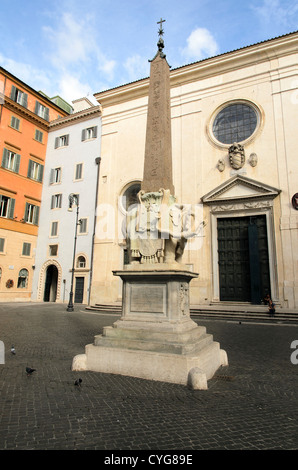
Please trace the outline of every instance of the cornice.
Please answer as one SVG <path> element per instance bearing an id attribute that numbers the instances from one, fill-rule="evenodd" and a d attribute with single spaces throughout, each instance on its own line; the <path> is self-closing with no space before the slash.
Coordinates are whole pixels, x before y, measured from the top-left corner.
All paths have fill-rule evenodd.
<path id="1" fill-rule="evenodd" d="M 50 100 L 47 96 L 42 93 L 39 92 L 34 89 L 29 85 L 2 67 L 0 65 L 0 73 L 1 73 L 6 77 L 11 80 L 16 84 L 17 84 L 23 88 L 26 92 L 34 96 L 45 105 L 50 107 L 54 109 L 61 114 L 68 115 L 67 111 L 66 111 L 62 108 Z"/>
<path id="2" fill-rule="evenodd" d="M 72 114 L 65 117 L 62 117 L 52 121 L 49 124 L 49 130 L 52 131 L 57 129 L 60 128 L 66 127 L 70 125 L 75 124 L 79 121 L 79 122 L 89 120 L 87 119 L 98 117 L 96 116 L 101 116 L 102 112 L 101 106 L 99 105 L 98 105 Z"/>
<path id="3" fill-rule="evenodd" d="M 13 112 L 15 112 L 22 117 L 30 121 L 47 132 L 49 129 L 49 123 L 45 120 L 23 106 L 10 99 L 9 97 L 5 96 L 4 103 L 4 107 L 8 109 Z"/>
<path id="4" fill-rule="evenodd" d="M 194 81 L 225 73 L 241 68 L 272 60 L 298 52 L 298 31 L 290 34 L 245 47 L 196 62 L 174 69 L 170 71 L 170 82 L 171 88 Z M 127 101 L 140 98 L 148 95 L 149 81 L 149 77 L 137 81 L 94 94 L 97 101 L 104 107 L 106 107 Z"/>

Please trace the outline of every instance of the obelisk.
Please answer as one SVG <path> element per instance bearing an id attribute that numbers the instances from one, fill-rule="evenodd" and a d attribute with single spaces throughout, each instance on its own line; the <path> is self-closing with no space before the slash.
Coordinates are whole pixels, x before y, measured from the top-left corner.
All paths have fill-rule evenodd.
<path id="1" fill-rule="evenodd" d="M 144 168 L 143 179 L 141 188 L 145 193 L 159 191 L 161 188 L 168 189 L 173 196 L 175 192 L 172 177 L 172 152 L 171 129 L 170 87 L 170 69 L 166 59 L 166 55 L 163 53 L 164 43 L 162 37 L 164 32 L 162 28 L 162 22 L 166 20 L 161 20 L 157 23 L 161 25 L 159 31 L 158 51 L 151 62 L 148 105 Z"/>
<path id="2" fill-rule="evenodd" d="M 84 354 L 76 356 L 73 361 L 72 370 L 89 370 L 124 375 L 146 379 L 188 385 L 195 389 L 207 389 L 207 380 L 211 378 L 219 367 L 227 364 L 227 355 L 206 331 L 205 327 L 199 326 L 190 318 L 189 297 L 189 282 L 199 276 L 181 263 L 183 252 L 190 230 L 181 228 L 186 209 L 185 205 L 176 204 L 172 175 L 170 96 L 169 67 L 163 52 L 162 25 L 164 20 L 160 20 L 158 51 L 151 64 L 144 171 L 144 177 L 138 197 L 140 204 L 128 214 L 127 249 L 130 253 L 129 263 L 120 270 L 113 271 L 114 276 L 119 276 L 123 281 L 122 298 L 122 316 L 114 324 L 103 329 L 103 334 L 95 336 L 94 343 L 86 346 Z M 187 220 L 191 217 L 188 213 Z"/>

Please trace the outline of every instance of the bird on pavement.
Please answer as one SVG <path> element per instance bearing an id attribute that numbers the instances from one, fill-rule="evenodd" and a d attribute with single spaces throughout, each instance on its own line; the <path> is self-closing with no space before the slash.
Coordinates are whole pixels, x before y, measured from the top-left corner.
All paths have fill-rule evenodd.
<path id="1" fill-rule="evenodd" d="M 26 367 L 26 372 L 28 377 L 29 376 L 35 371 L 37 370 L 32 368 Z"/>
<path id="2" fill-rule="evenodd" d="M 75 380 L 74 385 L 77 386 L 81 386 L 82 380 L 80 377 L 79 379 Z"/>
<path id="3" fill-rule="evenodd" d="M 14 355 L 16 354 L 15 348 L 12 344 L 11 349 L 11 354 Z"/>

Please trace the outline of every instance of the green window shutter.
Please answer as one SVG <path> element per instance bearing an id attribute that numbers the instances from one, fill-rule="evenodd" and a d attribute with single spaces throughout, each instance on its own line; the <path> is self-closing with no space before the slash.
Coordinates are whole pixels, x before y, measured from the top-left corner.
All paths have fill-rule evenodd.
<path id="1" fill-rule="evenodd" d="M 16 199 L 10 198 L 9 203 L 9 207 L 8 218 L 13 219 L 14 217 L 15 200 Z"/>
<path id="2" fill-rule="evenodd" d="M 2 165 L 3 168 L 7 168 L 8 151 L 5 147 L 3 150 Z"/>
<path id="3" fill-rule="evenodd" d="M 55 169 L 51 169 L 50 174 L 50 184 L 53 184 L 54 183 L 55 173 Z"/>
<path id="4" fill-rule="evenodd" d="M 10 98 L 14 101 L 16 100 L 16 94 L 17 90 L 15 86 L 13 85 L 12 85 Z"/>
<path id="5" fill-rule="evenodd" d="M 45 120 L 49 121 L 49 108 L 45 108 L 45 112 L 44 117 Z"/>
<path id="6" fill-rule="evenodd" d="M 15 162 L 14 171 L 17 173 L 19 173 L 20 162 L 20 158 L 21 158 L 20 154 L 16 154 L 15 157 Z"/>
<path id="7" fill-rule="evenodd" d="M 24 219 L 27 223 L 28 219 L 28 215 L 29 203 L 26 202 L 25 207 Z"/>
<path id="8" fill-rule="evenodd" d="M 43 177 L 43 173 L 44 169 L 43 165 L 39 165 L 38 177 L 38 181 L 41 182 L 42 182 Z"/>
<path id="9" fill-rule="evenodd" d="M 30 160 L 29 161 L 27 176 L 29 178 L 31 178 L 32 172 L 32 168 L 33 162 L 34 161 Z"/>
<path id="10" fill-rule="evenodd" d="M 97 126 L 95 126 L 93 132 L 93 137 L 96 138 L 97 138 Z"/>
<path id="11" fill-rule="evenodd" d="M 21 103 L 23 107 L 27 108 L 28 106 L 28 95 L 25 93 L 23 93 L 22 98 L 22 103 Z"/>
<path id="12" fill-rule="evenodd" d="M 55 208 L 54 207 L 55 200 L 55 196 L 53 195 L 51 198 L 51 209 Z"/>
<path id="13" fill-rule="evenodd" d="M 54 146 L 56 150 L 58 148 L 59 144 L 59 137 L 56 137 L 55 140 L 55 146 Z"/>
<path id="14" fill-rule="evenodd" d="M 39 217 L 39 210 L 40 210 L 39 206 L 35 206 L 34 215 L 33 223 L 34 225 L 38 225 Z"/>
<path id="15" fill-rule="evenodd" d="M 35 106 L 35 112 L 34 110 L 35 114 L 38 114 L 39 108 L 40 105 L 38 101 L 36 101 Z"/>
<path id="16" fill-rule="evenodd" d="M 86 129 L 83 129 L 82 131 L 82 135 L 81 140 L 84 141 L 86 140 Z"/>

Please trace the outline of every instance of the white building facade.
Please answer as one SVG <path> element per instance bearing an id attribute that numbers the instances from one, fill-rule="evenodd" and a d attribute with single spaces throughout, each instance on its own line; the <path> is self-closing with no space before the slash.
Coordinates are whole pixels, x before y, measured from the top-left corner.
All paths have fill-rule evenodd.
<path id="1" fill-rule="evenodd" d="M 74 102 L 75 112 L 70 116 L 53 121 L 50 126 L 45 167 L 39 230 L 35 259 L 35 267 L 32 292 L 32 301 L 59 302 L 68 303 L 72 282 L 72 269 L 74 261 L 73 289 L 73 302 L 85 304 L 89 302 L 89 292 L 92 274 L 92 266 L 94 227 L 97 189 L 100 161 L 101 111 L 100 106 L 93 106 L 87 98 Z M 69 211 L 69 195 L 75 195 L 72 211 Z M 76 201 L 78 201 L 78 223 L 76 228 L 77 208 Z M 76 248 L 74 253 L 75 237 L 77 232 L 76 243 Z"/>
<path id="2" fill-rule="evenodd" d="M 198 305 L 225 302 L 245 302 L 259 304 L 267 292 L 283 308 L 298 308 L 298 161 L 297 157 L 298 91 L 298 32 L 281 37 L 172 70 L 170 74 L 173 169 L 173 181 L 178 203 L 196 205 L 206 226 L 185 252 L 183 262 L 200 275 L 190 285 L 191 305 Z M 121 300 L 121 283 L 112 271 L 124 268 L 125 238 L 120 229 L 125 208 L 121 202 L 124 195 L 135 195 L 143 176 L 149 79 L 145 79 L 94 95 L 103 109 L 101 152 L 101 170 L 98 189 L 98 204 L 108 204 L 115 216 L 108 229 L 103 225 L 96 233 L 94 247 L 94 271 L 92 279 L 91 303 L 114 303 Z"/>

